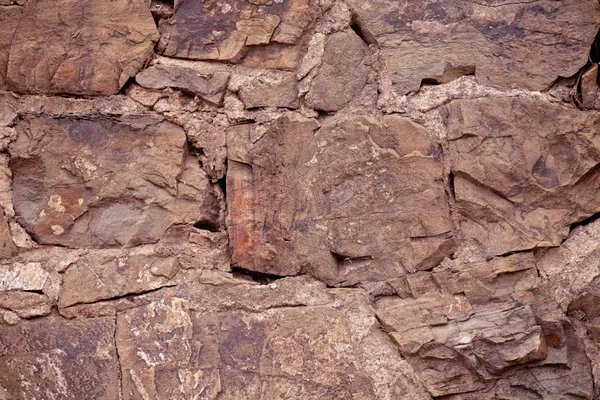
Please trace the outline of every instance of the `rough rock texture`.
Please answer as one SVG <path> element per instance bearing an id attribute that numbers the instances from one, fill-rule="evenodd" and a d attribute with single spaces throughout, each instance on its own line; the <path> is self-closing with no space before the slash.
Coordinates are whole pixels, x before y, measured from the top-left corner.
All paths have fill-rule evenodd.
<path id="1" fill-rule="evenodd" d="M 199 222 L 218 225 L 219 212 L 217 202 L 207 178 L 197 162 L 186 156 L 185 132 L 179 127 L 152 116 L 131 117 L 120 121 L 96 118 L 87 120 L 34 118 L 25 120 L 17 125 L 18 137 L 10 146 L 15 208 L 19 220 L 38 242 L 74 247 L 88 247 L 131 246 L 158 241 L 167 229 L 174 224 Z M 112 198 L 119 198 L 118 202 L 105 201 Z"/>
<path id="2" fill-rule="evenodd" d="M 245 157 L 230 162 L 228 176 L 229 222 L 234 263 L 245 269 L 276 275 L 294 275 L 304 271 L 331 283 L 354 284 L 362 280 L 386 280 L 431 267 L 453 252 L 452 224 L 442 181 L 442 165 L 438 159 L 439 151 L 424 128 L 400 117 L 390 116 L 379 119 L 364 117 L 348 117 L 319 127 L 317 121 L 289 113 L 281 117 L 261 139 L 256 142 Z M 370 206 L 377 212 L 368 212 Z"/>
<path id="3" fill-rule="evenodd" d="M 151 54 L 158 35 L 150 13 L 144 1 L 140 0 L 128 1 L 124 0 L 112 1 L 109 7 L 96 1 L 62 0 L 58 2 L 43 0 L 27 1 L 20 17 L 12 15 L 12 21 L 2 25 L 2 35 L 6 41 L 2 47 L 8 61 L 4 65 L 0 57 L 0 69 L 5 65 L 7 87 L 11 90 L 28 93 L 57 93 L 87 95 L 105 95 L 117 93 L 128 79 L 136 74 Z"/>
<path id="4" fill-rule="evenodd" d="M 600 4 L 595 0 L 413 0 L 126 0 L 99 1 L 0 0 L 0 400 L 106 399 L 111 400 L 335 400 L 600 400 L 600 82 Z"/>
<path id="5" fill-rule="evenodd" d="M 417 90 L 423 81 L 433 81 L 443 83 L 465 74 L 475 74 L 479 83 L 505 89 L 522 87 L 532 90 L 546 90 L 559 76 L 568 77 L 576 73 L 587 61 L 591 45 L 600 23 L 600 6 L 596 0 L 570 0 L 558 2 L 552 0 L 518 1 L 489 0 L 480 2 L 461 0 L 449 2 L 438 0 L 424 0 L 399 2 L 387 0 L 348 0 L 365 37 L 378 42 L 392 81 L 399 93 L 405 93 Z"/>
<path id="6" fill-rule="evenodd" d="M 552 105 L 529 99 L 478 99 L 469 101 L 456 101 L 447 106 L 448 154 L 454 178 L 454 190 L 458 209 L 462 217 L 461 229 L 465 236 L 478 242 L 495 254 L 546 246 L 557 246 L 569 233 L 569 226 L 600 211 L 597 194 L 599 190 L 597 165 L 600 161 L 600 143 L 598 137 L 600 130 L 600 115 L 581 112 L 558 105 Z"/>

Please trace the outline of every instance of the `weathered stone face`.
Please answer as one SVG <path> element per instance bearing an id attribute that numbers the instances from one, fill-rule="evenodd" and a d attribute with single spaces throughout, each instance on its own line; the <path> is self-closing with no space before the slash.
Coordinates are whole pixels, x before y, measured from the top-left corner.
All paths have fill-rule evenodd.
<path id="1" fill-rule="evenodd" d="M 386 392 L 403 373 L 396 368 L 387 369 L 391 362 L 403 364 L 391 346 L 379 342 L 382 333 L 373 328 L 374 320 L 369 314 L 365 297 L 353 295 L 347 291 L 324 291 L 323 286 L 307 279 L 291 279 L 278 284 L 266 286 L 238 286 L 237 295 L 220 286 L 204 287 L 198 294 L 187 293 L 185 288 L 174 292 L 173 296 L 123 313 L 118 317 L 116 338 L 123 372 L 124 399 L 153 398 L 187 398 L 200 392 L 205 399 L 278 398 L 282 396 L 307 399 L 362 399 L 389 398 Z M 230 294 L 230 306 L 218 301 L 207 303 L 205 299 L 212 296 L 217 299 L 225 293 Z M 365 361 L 371 349 L 381 357 L 379 366 Z M 370 378 L 371 372 L 380 374 L 377 384 Z M 420 393 L 419 386 L 413 384 L 412 391 L 416 396 Z M 250 305 L 255 311 L 244 309 L 244 303 Z M 157 338 L 166 344 L 157 346 Z"/>
<path id="2" fill-rule="evenodd" d="M 454 187 L 457 204 L 462 217 L 461 228 L 466 237 L 480 244 L 491 254 L 500 254 L 537 247 L 558 246 L 569 232 L 569 225 L 582 220 L 600 210 L 597 197 L 598 183 L 597 165 L 600 160 L 598 133 L 600 129 L 600 120 L 597 114 L 580 112 L 564 107 L 527 99 L 480 99 L 471 101 L 456 101 L 447 107 L 448 142 L 449 158 L 454 176 Z"/>
<path id="3" fill-rule="evenodd" d="M 19 136 L 10 148 L 12 157 L 10 165 L 14 175 L 14 199 L 16 211 L 25 228 L 41 243 L 56 244 L 72 247 L 93 247 L 132 246 L 157 241 L 172 224 L 187 224 L 199 222 L 218 224 L 218 207 L 208 180 L 198 164 L 186 156 L 185 135 L 181 128 L 154 117 L 134 118 L 123 121 L 93 118 L 89 120 L 34 118 L 26 119 L 18 126 Z"/>
<path id="4" fill-rule="evenodd" d="M 587 61 L 591 44 L 600 25 L 600 6 L 596 0 L 573 0 L 558 2 L 547 0 L 527 2 L 514 2 L 487 0 L 482 2 L 422 0 L 418 1 L 360 0 L 350 0 L 350 6 L 366 35 L 378 43 L 396 90 L 401 94 L 418 90 L 422 82 L 433 81 L 443 83 L 466 74 L 474 74 L 480 83 L 503 89 L 522 87 L 532 90 L 545 90 L 560 76 L 567 77 L 574 75 Z"/>
<path id="5" fill-rule="evenodd" d="M 0 0 L 0 400 L 171 400 L 574 400 L 600 400 L 600 89 L 597 63 L 600 59 L 600 4 L 595 0 L 110 0 Z"/>
<path id="6" fill-rule="evenodd" d="M 61 318 L 50 317 L 48 318 L 24 322 L 16 326 L 0 325 L 0 391 L 5 392 L 6 398 L 15 399 L 54 398 L 74 399 L 91 398 L 111 400 L 119 398 L 119 366 L 114 339 L 115 321 L 109 318 L 101 318 L 71 321 L 67 321 Z"/>
<path id="7" fill-rule="evenodd" d="M 387 117 L 380 120 L 362 117 L 348 118 L 320 127 L 315 122 L 290 114 L 283 117 L 250 150 L 246 165 L 243 159 L 229 164 L 229 220 L 234 262 L 243 268 L 276 275 L 292 275 L 305 271 L 331 282 L 352 284 L 358 280 L 385 280 L 434 265 L 453 251 L 452 229 L 442 181 L 442 166 L 437 158 L 439 149 L 431 141 L 425 129 L 403 118 Z"/>
<path id="8" fill-rule="evenodd" d="M 315 6 L 308 0 L 258 1 L 235 0 L 222 3 L 211 1 L 182 0 L 178 3 L 172 20 L 161 21 L 160 29 L 162 37 L 161 44 L 165 56 L 203 60 L 234 60 L 242 56 L 246 46 L 267 45 L 271 43 L 295 44 L 312 21 L 315 14 Z"/>
<path id="9" fill-rule="evenodd" d="M 3 58 L 0 54 L 0 71 L 6 64 L 6 79 L 9 90 L 26 93 L 48 93 L 82 95 L 107 95 L 117 93 L 129 78 L 134 76 L 151 54 L 155 43 L 158 39 L 158 33 L 146 3 L 141 0 L 128 1 L 124 0 L 112 1 L 108 8 L 102 2 L 65 0 L 58 2 L 42 0 L 28 1 L 19 19 L 13 15 L 11 22 L 1 28 L 4 44 L 0 53 L 5 53 L 6 63 L 1 62 Z"/>

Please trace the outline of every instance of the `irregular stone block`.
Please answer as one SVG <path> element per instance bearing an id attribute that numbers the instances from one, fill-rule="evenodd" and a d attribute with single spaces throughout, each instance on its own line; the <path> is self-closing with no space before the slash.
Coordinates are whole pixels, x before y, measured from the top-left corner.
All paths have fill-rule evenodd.
<path id="1" fill-rule="evenodd" d="M 501 254 L 538 247 L 557 246 L 567 237 L 570 225 L 592 215 L 600 210 L 597 193 L 600 183 L 597 165 L 600 161 L 600 144 L 595 138 L 600 129 L 600 114 L 588 113 L 538 100 L 521 98 L 499 98 L 455 101 L 447 106 L 448 146 L 448 157 L 454 176 L 454 187 L 458 209 L 462 217 L 461 229 L 466 238 L 478 244 L 490 254 Z"/>
<path id="2" fill-rule="evenodd" d="M 169 227 L 175 224 L 207 223 L 219 225 L 219 206 L 207 177 L 195 159 L 186 155 L 186 139 L 182 128 L 155 117 L 139 117 L 131 116 L 120 121 L 103 118 L 77 119 L 63 118 L 53 119 L 41 117 L 25 119 L 18 126 L 18 138 L 10 147 L 11 159 L 10 166 L 14 174 L 13 197 L 18 219 L 38 243 L 61 245 L 71 247 L 96 247 L 131 246 L 158 241 Z"/>
<path id="3" fill-rule="evenodd" d="M 326 40 L 323 60 L 306 96 L 307 104 L 312 108 L 329 112 L 336 111 L 344 107 L 353 99 L 358 97 L 366 84 L 369 69 L 365 62 L 365 57 L 367 53 L 367 45 L 351 30 L 333 33 Z"/>
<path id="4" fill-rule="evenodd" d="M 544 286 L 548 288 L 549 292 L 565 312 L 571 302 L 581 294 L 596 277 L 600 276 L 600 266 L 598 262 L 600 255 L 600 248 L 598 244 L 600 240 L 600 221 L 597 220 L 583 227 L 578 228 L 560 247 L 545 250 L 547 251 L 537 253 L 536 262 Z"/>
<path id="5" fill-rule="evenodd" d="M 278 281 L 270 286 L 240 285 L 229 287 L 230 298 L 214 296 L 226 287 L 206 285 L 171 288 L 174 295 L 118 314 L 116 337 L 123 375 L 122 380 L 124 399 L 153 398 L 189 398 L 200 392 L 206 399 L 299 398 L 311 400 L 332 399 L 389 399 L 392 393 L 409 392 L 409 399 L 428 399 L 419 384 L 411 380 L 410 371 L 393 346 L 378 329 L 366 296 L 356 291 L 342 290 L 326 291 L 323 286 L 305 278 Z M 310 299 L 328 297 L 323 305 L 301 306 L 294 299 Z M 254 311 L 243 308 L 244 303 L 251 305 Z M 202 298 L 211 299 L 207 304 Z"/>
<path id="6" fill-rule="evenodd" d="M 38 0 L 28 2 L 23 8 L 22 16 L 12 39 L 1 48 L 7 48 L 9 56 L 6 75 L 7 85 L 10 90 L 27 93 L 47 93 L 81 95 L 107 95 L 117 93 L 127 80 L 135 75 L 152 53 L 155 43 L 158 39 L 158 33 L 147 3 L 142 0 L 115 0 L 108 5 L 92 0 L 63 0 L 59 1 Z M 3 63 L 0 55 L 0 70 Z"/>
<path id="7" fill-rule="evenodd" d="M 449 2 L 440 0 L 424 0 L 405 2 L 386 0 L 350 0 L 349 4 L 364 36 L 378 43 L 395 87 L 400 94 L 418 90 L 422 82 L 432 82 L 443 83 L 465 74 L 475 74 L 479 83 L 503 89 L 522 88 L 533 90 L 546 90 L 559 76 L 568 77 L 574 75 L 587 61 L 591 45 L 600 25 L 600 6 L 596 0 L 571 0 L 558 2 L 551 0 L 544 0 L 521 2 L 492 1 L 476 2 L 461 0 Z"/>
<path id="8" fill-rule="evenodd" d="M 234 0 L 224 3 L 184 0 L 178 3 L 173 18 L 160 22 L 161 41 L 160 46 L 165 56 L 205 60 L 234 61 L 242 56 L 246 46 L 267 45 L 272 42 L 287 44 L 295 44 L 314 18 L 316 9 L 310 0 L 254 1 Z"/>
<path id="9" fill-rule="evenodd" d="M 110 318 L 87 319 L 68 321 L 62 318 L 51 317 L 29 321 L 24 321 L 14 326 L 0 325 L 0 392 L 6 391 L 7 399 L 89 399 L 114 400 L 120 397 L 119 374 L 119 365 L 114 340 L 115 320 Z"/>
<path id="10" fill-rule="evenodd" d="M 290 113 L 280 118 L 265 135 L 256 142 L 249 153 L 249 164 L 230 160 L 228 176 L 229 230 L 234 262 L 245 269 L 276 275 L 292 275 L 307 272 L 335 284 L 351 284 L 361 281 L 392 279 L 413 271 L 433 267 L 453 251 L 452 227 L 442 180 L 442 166 L 438 159 L 439 151 L 426 130 L 407 119 L 391 116 L 379 119 L 364 117 L 344 117 L 319 129 L 316 122 Z"/>
<path id="11" fill-rule="evenodd" d="M 13 311 L 21 318 L 31 318 L 50 314 L 52 305 L 50 299 L 45 295 L 36 293 L 16 291 L 11 291 L 7 292 L 0 292 L 0 307 Z"/>
<path id="12" fill-rule="evenodd" d="M 240 82 L 235 86 L 242 101 L 247 109 L 263 107 L 283 107 L 291 109 L 295 109 L 299 107 L 298 90 L 298 84 L 294 72 L 272 71 L 261 72 L 257 74 L 251 74 L 239 77 Z"/>
<path id="13" fill-rule="evenodd" d="M 477 390 L 486 386 L 482 377 L 492 373 L 496 374 L 514 365 L 545 359 L 547 355 L 546 346 L 541 328 L 536 322 L 532 310 L 528 307 L 508 307 L 474 313 L 468 301 L 460 296 L 430 295 L 416 299 L 385 298 L 377 302 L 377 315 L 401 349 L 432 396 L 440 396 Z"/>
<path id="14" fill-rule="evenodd" d="M 120 297 L 129 294 L 142 293 L 165 286 L 179 271 L 179 264 L 175 258 L 163 258 L 155 256 L 133 255 L 125 255 L 119 256 L 107 254 L 95 253 L 80 259 L 69 268 L 64 275 L 59 303 L 59 307 L 66 307 L 81 303 L 90 303 L 100 300 Z"/>
<path id="15" fill-rule="evenodd" d="M 190 92 L 216 105 L 220 105 L 222 101 L 226 89 L 230 74 L 225 71 L 203 71 L 202 68 L 195 68 L 182 66 L 163 64 L 158 64 L 145 69 L 136 76 L 136 82 L 143 87 L 154 89 L 163 89 L 169 87 L 180 89 Z"/>

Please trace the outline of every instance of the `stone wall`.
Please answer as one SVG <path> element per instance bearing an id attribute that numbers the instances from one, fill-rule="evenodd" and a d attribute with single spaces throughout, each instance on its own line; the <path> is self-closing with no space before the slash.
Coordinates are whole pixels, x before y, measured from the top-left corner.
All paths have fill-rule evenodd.
<path id="1" fill-rule="evenodd" d="M 66 399 L 139 400 L 188 399 L 416 400 L 436 398 L 454 400 L 600 399 L 600 157 L 600 87 L 598 83 L 600 4 L 597 0 L 175 0 L 0 0 L 0 400 Z"/>

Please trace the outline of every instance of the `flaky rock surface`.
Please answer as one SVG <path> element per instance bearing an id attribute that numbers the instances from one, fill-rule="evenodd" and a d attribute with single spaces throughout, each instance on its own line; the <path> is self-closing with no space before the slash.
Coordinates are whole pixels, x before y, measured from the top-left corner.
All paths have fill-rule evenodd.
<path id="1" fill-rule="evenodd" d="M 600 400 L 600 77 L 600 4 L 597 0 L 457 1 L 425 0 L 110 0 L 0 0 L 0 399 L 201 400 L 553 400 Z"/>

